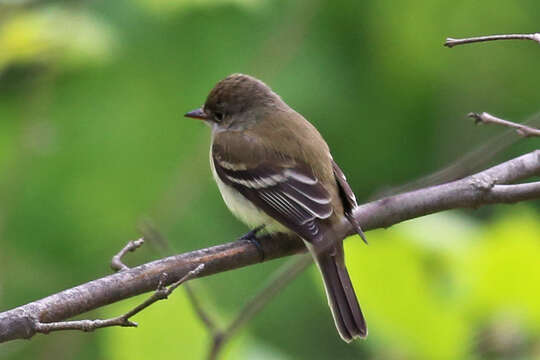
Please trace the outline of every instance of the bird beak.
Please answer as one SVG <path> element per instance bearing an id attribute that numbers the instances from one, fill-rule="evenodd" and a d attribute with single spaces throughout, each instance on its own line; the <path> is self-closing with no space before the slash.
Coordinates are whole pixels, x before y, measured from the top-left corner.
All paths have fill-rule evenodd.
<path id="1" fill-rule="evenodd" d="M 187 117 L 196 119 L 207 120 L 208 118 L 207 114 L 206 114 L 202 108 L 198 108 L 185 114 L 184 116 Z"/>

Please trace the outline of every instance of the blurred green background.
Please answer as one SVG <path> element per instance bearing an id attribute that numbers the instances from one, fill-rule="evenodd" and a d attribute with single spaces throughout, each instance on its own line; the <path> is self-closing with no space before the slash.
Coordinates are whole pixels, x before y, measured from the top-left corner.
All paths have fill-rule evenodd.
<path id="1" fill-rule="evenodd" d="M 258 76 L 320 129 L 360 200 L 441 168 L 506 130 L 495 127 L 476 127 L 464 116 L 471 111 L 486 111 L 519 122 L 539 112 L 540 48 L 532 42 L 516 41 L 487 43 L 447 49 L 441 45 L 446 37 L 540 31 L 540 2 L 535 0 L 507 2 L 475 1 L 312 1 L 204 0 L 71 1 L 1 0 L 0 5 L 0 310 L 5 310 L 107 274 L 110 257 L 128 241 L 145 232 L 159 232 L 171 248 L 164 253 L 182 252 L 233 240 L 248 230 L 228 213 L 213 182 L 208 165 L 209 129 L 181 115 L 202 104 L 212 85 L 233 71 Z M 347 345 L 337 336 L 316 269 L 311 268 L 282 292 L 225 348 L 228 359 L 540 359 L 540 207 L 537 201 L 511 206 L 492 206 L 475 211 L 453 211 L 418 219 L 388 229 L 369 232 L 370 247 L 351 237 L 346 243 L 348 265 L 370 328 L 369 339 Z M 103 329 L 93 333 L 63 332 L 0 345 L 0 359 L 93 359 L 204 358 L 210 340 L 181 288 L 166 302 L 159 303 L 133 319 L 141 324 L 138 329 Z M 204 304 L 224 325 L 267 280 L 282 260 L 193 281 L 194 289 Z M 506 134 L 515 143 L 489 162 L 490 148 L 479 156 L 483 167 L 539 147 L 539 139 L 520 140 L 515 134 Z M 164 256 L 163 246 L 152 241 L 127 259 L 131 265 Z M 119 315 L 138 302 L 138 297 L 83 316 L 92 318 Z"/>

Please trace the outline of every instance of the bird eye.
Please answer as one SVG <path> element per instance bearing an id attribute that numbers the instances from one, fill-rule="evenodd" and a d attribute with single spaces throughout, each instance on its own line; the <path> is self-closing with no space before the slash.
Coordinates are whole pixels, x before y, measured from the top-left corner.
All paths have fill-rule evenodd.
<path id="1" fill-rule="evenodd" d="M 216 120 L 221 121 L 223 119 L 224 115 L 222 112 L 215 112 L 214 115 L 216 119 Z"/>

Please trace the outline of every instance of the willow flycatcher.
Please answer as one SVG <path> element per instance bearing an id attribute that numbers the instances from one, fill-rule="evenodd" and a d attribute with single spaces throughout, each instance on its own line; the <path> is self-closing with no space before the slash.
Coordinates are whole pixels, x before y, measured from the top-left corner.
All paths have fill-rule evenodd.
<path id="1" fill-rule="evenodd" d="M 367 327 L 346 268 L 342 241 L 344 236 L 335 231 L 343 219 L 347 219 L 365 241 L 364 234 L 352 213 L 357 204 L 355 197 L 343 173 L 331 156 L 328 145 L 313 125 L 291 108 L 263 82 L 247 75 L 233 74 L 218 83 L 210 92 L 203 107 L 187 113 L 186 117 L 204 120 L 212 129 L 210 160 L 212 171 L 224 201 L 233 214 L 248 225 L 256 229 L 264 228 L 270 234 L 277 232 L 294 233 L 302 238 L 318 266 L 322 275 L 329 303 L 337 329 L 342 339 L 348 342 L 357 337 L 367 337 Z"/>

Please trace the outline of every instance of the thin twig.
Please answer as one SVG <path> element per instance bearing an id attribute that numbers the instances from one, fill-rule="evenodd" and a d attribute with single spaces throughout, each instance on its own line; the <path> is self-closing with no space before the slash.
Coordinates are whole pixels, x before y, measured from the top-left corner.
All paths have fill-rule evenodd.
<path id="1" fill-rule="evenodd" d="M 451 38 L 447 38 L 444 44 L 444 46 L 451 48 L 457 45 L 467 44 L 472 43 L 492 41 L 499 40 L 532 40 L 540 44 L 540 33 L 534 33 L 530 34 L 506 34 L 485 36 L 466 38 L 459 39 Z"/>
<path id="2" fill-rule="evenodd" d="M 486 112 L 478 113 L 472 112 L 468 114 L 469 117 L 474 119 L 476 124 L 482 123 L 485 124 L 496 124 L 515 129 L 517 133 L 521 136 L 526 137 L 533 137 L 540 136 L 540 130 L 533 127 L 513 122 L 496 117 Z"/>
<path id="3" fill-rule="evenodd" d="M 115 326 L 128 327 L 137 327 L 138 324 L 125 319 L 122 315 L 119 317 L 102 320 L 101 319 L 89 320 L 67 321 L 48 323 L 42 323 L 36 320 L 34 326 L 37 333 L 47 334 L 51 332 L 65 330 L 78 330 L 86 332 L 90 332 L 100 328 Z"/>
<path id="4" fill-rule="evenodd" d="M 185 275 L 177 281 L 173 283 L 167 287 L 164 284 L 166 280 L 167 274 L 164 272 L 163 277 L 159 284 L 157 289 L 150 298 L 129 312 L 125 316 L 128 318 L 133 316 L 147 307 L 151 305 L 155 302 L 160 300 L 165 299 L 177 288 L 186 281 L 195 277 L 204 269 L 205 265 L 200 263 L 196 268 L 190 271 Z"/>
<path id="5" fill-rule="evenodd" d="M 138 240 L 130 241 L 115 255 L 112 258 L 110 265 L 113 271 L 118 271 L 127 270 L 130 268 L 122 262 L 123 255 L 124 257 L 127 252 L 132 252 L 144 244 L 144 238 L 139 238 Z"/>
<path id="6" fill-rule="evenodd" d="M 159 300 L 167 299 L 170 294 L 179 286 L 186 281 L 198 275 L 204 268 L 204 264 L 200 264 L 194 269 L 190 271 L 180 279 L 167 287 L 164 285 L 167 279 L 167 274 L 163 273 L 155 291 L 148 299 L 123 315 L 113 318 L 103 320 L 101 319 L 89 320 L 67 321 L 44 323 L 35 318 L 34 328 L 37 333 L 47 334 L 54 331 L 67 330 L 78 330 L 86 332 L 90 332 L 100 328 L 115 326 L 128 327 L 137 327 L 138 324 L 129 320 L 132 317 Z"/>

